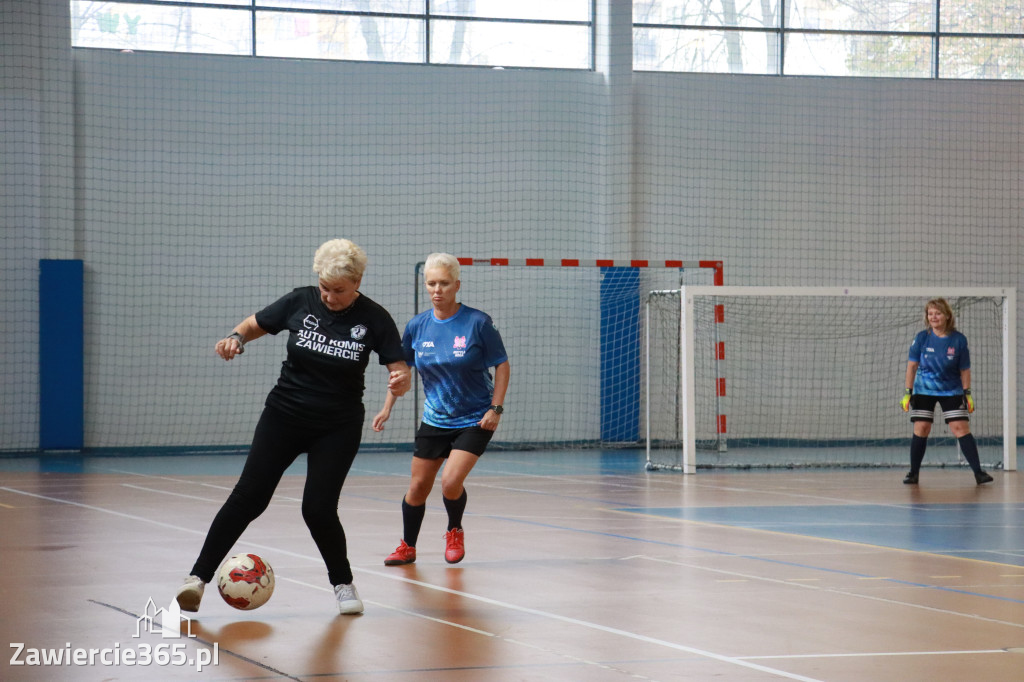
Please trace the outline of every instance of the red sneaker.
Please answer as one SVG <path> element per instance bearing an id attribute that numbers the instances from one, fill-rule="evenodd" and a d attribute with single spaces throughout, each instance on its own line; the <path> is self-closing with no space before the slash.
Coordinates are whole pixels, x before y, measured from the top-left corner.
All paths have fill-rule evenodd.
<path id="1" fill-rule="evenodd" d="M 465 557 L 464 540 L 464 531 L 460 527 L 446 532 L 445 537 L 445 542 L 446 546 L 445 553 L 445 558 L 446 562 L 452 564 L 460 562 Z"/>
<path id="2" fill-rule="evenodd" d="M 397 549 L 385 559 L 384 564 L 389 566 L 394 565 L 404 565 L 414 563 L 416 559 L 416 552 L 415 547 L 408 546 L 403 539 Z"/>

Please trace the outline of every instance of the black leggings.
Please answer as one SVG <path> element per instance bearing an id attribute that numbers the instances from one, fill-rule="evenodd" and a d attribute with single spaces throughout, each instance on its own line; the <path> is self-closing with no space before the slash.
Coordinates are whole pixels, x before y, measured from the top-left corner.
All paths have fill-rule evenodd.
<path id="1" fill-rule="evenodd" d="M 214 519 L 192 573 L 208 583 L 212 580 L 216 570 L 248 525 L 265 511 L 284 472 L 302 452 L 308 453 L 306 478 L 302 501 L 303 518 L 327 566 L 329 579 L 332 585 L 352 583 L 353 577 L 347 554 L 346 538 L 338 516 L 338 504 L 342 487 L 360 445 L 362 426 L 361 417 L 345 424 L 319 428 L 297 423 L 278 410 L 268 406 L 261 415 L 244 468 L 232 492 Z"/>

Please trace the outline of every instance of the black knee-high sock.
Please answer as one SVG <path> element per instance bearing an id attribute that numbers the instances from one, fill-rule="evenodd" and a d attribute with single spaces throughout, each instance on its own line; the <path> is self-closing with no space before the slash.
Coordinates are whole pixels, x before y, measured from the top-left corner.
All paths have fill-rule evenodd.
<path id="1" fill-rule="evenodd" d="M 927 445 L 927 437 L 922 437 L 915 434 L 912 437 L 910 452 L 910 473 L 917 474 L 923 461 Z"/>
<path id="2" fill-rule="evenodd" d="M 403 524 L 403 538 L 407 545 L 411 547 L 415 547 L 425 514 L 426 505 L 413 506 L 408 504 L 403 496 L 402 506 Z"/>
<path id="3" fill-rule="evenodd" d="M 462 495 L 458 498 L 453 500 L 443 497 L 444 504 L 449 517 L 448 526 L 449 531 L 456 528 L 461 528 L 463 515 L 466 507 L 468 497 L 464 487 Z"/>
<path id="4" fill-rule="evenodd" d="M 980 463 L 980 459 L 975 438 L 970 432 L 958 439 L 960 449 L 969 465 L 976 474 L 982 471 Z"/>

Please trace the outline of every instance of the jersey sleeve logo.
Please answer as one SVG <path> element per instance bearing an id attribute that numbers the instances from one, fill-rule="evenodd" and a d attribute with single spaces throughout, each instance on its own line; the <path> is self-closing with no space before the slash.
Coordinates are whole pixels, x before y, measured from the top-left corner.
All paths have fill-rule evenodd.
<path id="1" fill-rule="evenodd" d="M 360 340 L 366 336 L 367 329 L 364 325 L 360 324 L 352 328 L 350 333 L 352 338 L 356 340 Z"/>
<path id="2" fill-rule="evenodd" d="M 319 326 L 319 321 L 313 314 L 308 314 L 303 321 L 303 325 L 306 329 L 311 330 L 316 330 Z"/>
<path id="3" fill-rule="evenodd" d="M 456 349 L 466 349 L 467 345 L 466 336 L 456 336 L 454 339 L 454 343 L 453 348 Z"/>

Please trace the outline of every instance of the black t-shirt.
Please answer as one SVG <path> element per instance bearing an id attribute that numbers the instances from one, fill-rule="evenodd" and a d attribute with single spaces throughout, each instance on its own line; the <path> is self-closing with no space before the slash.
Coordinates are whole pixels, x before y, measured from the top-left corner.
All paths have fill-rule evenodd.
<path id="1" fill-rule="evenodd" d="M 364 391 L 364 377 L 371 351 L 376 352 L 382 365 L 405 360 L 400 336 L 394 320 L 384 308 L 361 293 L 350 308 L 340 312 L 331 311 L 323 304 L 317 286 L 299 287 L 255 314 L 257 325 L 272 335 L 288 329 L 287 355 L 277 384 L 268 395 L 265 403 L 303 421 L 345 421 L 363 418 L 362 396 Z"/>

